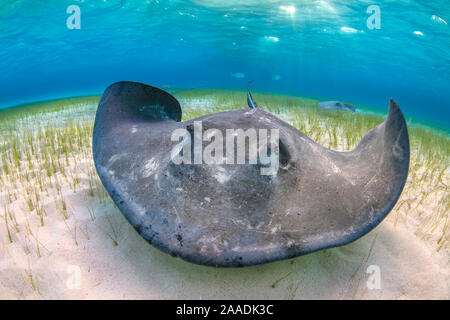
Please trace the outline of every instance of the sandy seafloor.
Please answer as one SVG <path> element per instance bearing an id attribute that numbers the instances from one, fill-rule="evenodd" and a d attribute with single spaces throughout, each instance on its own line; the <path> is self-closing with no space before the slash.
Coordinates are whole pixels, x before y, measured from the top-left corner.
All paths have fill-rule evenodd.
<path id="1" fill-rule="evenodd" d="M 0 210 L 2 221 L 0 225 L 0 299 L 416 299 L 449 299 L 450 272 L 447 246 L 438 250 L 436 243 L 438 235 L 429 234 L 420 237 L 415 234 L 420 218 L 413 212 L 399 215 L 393 212 L 376 228 L 360 239 L 346 246 L 324 250 L 292 259 L 251 267 L 227 269 L 207 267 L 189 263 L 161 252 L 141 238 L 109 200 L 99 201 L 97 196 L 91 197 L 87 195 L 89 174 L 93 168 L 93 161 L 88 153 L 68 158 L 67 172 L 75 172 L 79 180 L 75 192 L 70 179 L 59 178 L 68 214 L 67 220 L 60 213 L 55 194 L 42 192 L 39 200 L 45 208 L 45 226 L 41 225 L 36 212 L 28 212 L 26 200 L 20 196 L 7 202 L 7 185 L 0 192 Z M 14 231 L 10 220 L 9 225 L 10 241 L 4 221 L 6 207 L 14 213 L 18 231 Z M 373 270 L 379 270 L 380 288 L 374 288 L 369 285 L 375 280 Z M 427 201 L 427 210 L 433 210 L 433 203 L 438 201 L 431 196 Z M 408 185 L 403 193 L 413 192 Z M 15 188 L 21 189 L 20 182 Z"/>

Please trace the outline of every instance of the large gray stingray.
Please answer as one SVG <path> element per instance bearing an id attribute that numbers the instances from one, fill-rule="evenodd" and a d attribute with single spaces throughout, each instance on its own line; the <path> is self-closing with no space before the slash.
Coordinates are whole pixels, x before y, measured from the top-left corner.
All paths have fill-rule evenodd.
<path id="1" fill-rule="evenodd" d="M 96 115 L 93 142 L 93 155 L 98 174 L 115 203 L 139 234 L 154 246 L 168 253 L 194 263 L 224 267 L 247 266 L 290 258 L 326 248 L 340 246 L 356 240 L 378 225 L 393 207 L 400 195 L 407 177 L 410 157 L 407 127 L 400 107 L 391 99 L 387 120 L 368 132 L 356 148 L 349 152 L 336 152 L 317 144 L 297 129 L 257 106 L 248 91 L 249 108 L 207 115 L 196 119 L 181 122 L 182 112 L 178 100 L 161 89 L 134 82 L 119 82 L 108 87 L 102 97 Z M 279 129 L 279 148 L 275 150 L 279 155 L 279 168 L 275 175 L 260 175 L 261 164 L 174 164 L 171 153 L 178 141 L 172 141 L 171 136 L 175 129 L 184 128 L 191 132 L 195 121 L 202 121 L 203 130 L 214 128 L 225 134 L 226 129 Z"/>

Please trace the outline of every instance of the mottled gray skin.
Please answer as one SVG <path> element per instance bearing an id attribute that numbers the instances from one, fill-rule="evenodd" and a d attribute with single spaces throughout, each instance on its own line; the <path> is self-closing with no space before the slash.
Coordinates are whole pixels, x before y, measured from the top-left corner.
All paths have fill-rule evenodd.
<path id="1" fill-rule="evenodd" d="M 142 237 L 161 250 L 191 262 L 211 266 L 230 267 L 247 266 L 285 259 L 352 242 L 373 229 L 390 212 L 400 195 L 408 174 L 409 160 L 409 140 L 405 120 L 397 104 L 391 99 L 387 120 L 370 131 L 353 151 L 347 152 L 332 151 L 314 142 L 303 133 L 261 108 L 236 110 L 203 116 L 196 120 L 203 120 L 203 130 L 214 128 L 222 130 L 225 138 L 225 129 L 240 128 L 278 128 L 280 135 L 280 168 L 276 176 L 264 176 L 260 174 L 260 165 L 174 165 L 169 155 L 176 142 L 170 141 L 173 129 L 189 127 L 195 120 L 181 121 L 181 108 L 176 99 L 160 89 L 133 82 L 119 82 L 108 87 L 99 104 L 94 127 L 93 148 L 94 160 L 99 176 L 117 206 Z"/>
<path id="2" fill-rule="evenodd" d="M 356 108 L 356 107 L 348 103 L 344 103 L 339 101 L 324 101 L 318 103 L 319 108 L 333 110 L 343 110 L 348 111 L 355 112 Z"/>

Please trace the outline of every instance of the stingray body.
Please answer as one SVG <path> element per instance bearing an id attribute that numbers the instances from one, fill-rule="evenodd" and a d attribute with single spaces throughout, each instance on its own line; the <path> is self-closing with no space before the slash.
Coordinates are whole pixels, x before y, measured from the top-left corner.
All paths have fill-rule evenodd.
<path id="1" fill-rule="evenodd" d="M 405 120 L 397 104 L 391 99 L 387 120 L 370 131 L 353 151 L 347 152 L 332 151 L 314 142 L 303 133 L 258 106 L 248 92 L 249 108 L 213 114 L 182 122 L 181 106 L 173 96 L 157 88 L 133 82 L 120 82 L 110 86 L 102 96 L 96 116 L 93 141 L 93 155 L 98 174 L 114 202 L 141 236 L 154 246 L 166 252 L 191 262 L 205 265 L 227 267 L 247 266 L 295 257 L 322 249 L 347 244 L 362 236 L 380 223 L 393 207 L 400 195 L 407 176 L 409 164 L 409 141 Z M 172 160 L 172 152 L 179 141 L 172 141 L 171 134 L 178 129 L 186 129 L 189 133 L 201 120 L 203 133 L 210 129 L 225 133 L 227 129 L 279 129 L 279 145 L 271 151 L 278 153 L 278 169 L 275 175 L 261 175 L 262 164 L 204 164 L 175 164 Z"/>
<path id="2" fill-rule="evenodd" d="M 351 104 L 338 101 L 322 101 L 324 102 L 319 102 L 318 106 L 322 109 L 337 110 L 343 110 L 348 111 L 355 112 L 356 108 L 356 107 Z"/>

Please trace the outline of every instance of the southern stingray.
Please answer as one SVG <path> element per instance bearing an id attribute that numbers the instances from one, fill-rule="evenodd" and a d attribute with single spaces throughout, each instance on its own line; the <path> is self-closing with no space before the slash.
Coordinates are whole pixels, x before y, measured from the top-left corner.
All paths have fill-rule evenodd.
<path id="1" fill-rule="evenodd" d="M 356 107 L 351 104 L 338 101 L 323 101 L 318 103 L 319 108 L 323 109 L 338 110 L 343 110 L 348 111 L 355 112 L 356 108 Z"/>
<path id="2" fill-rule="evenodd" d="M 368 132 L 355 149 L 349 152 L 337 152 L 323 147 L 292 126 L 259 107 L 248 92 L 249 108 L 206 115 L 196 119 L 182 121 L 182 111 L 179 103 L 172 95 L 158 88 L 134 82 L 119 82 L 108 87 L 102 96 L 96 115 L 93 139 L 93 156 L 99 176 L 116 205 L 141 236 L 154 246 L 168 253 L 194 263 L 224 267 L 247 266 L 290 258 L 327 248 L 347 244 L 362 236 L 378 225 L 394 206 L 400 195 L 407 177 L 410 157 L 408 132 L 403 114 L 394 100 L 390 100 L 388 116 L 384 122 Z M 186 150 L 175 148 L 181 143 L 172 139 L 172 133 L 178 129 L 195 134 L 196 126 L 203 133 L 207 131 L 226 134 L 227 129 L 278 130 L 278 144 L 266 143 L 270 154 L 277 154 L 276 173 L 269 175 L 261 174 L 261 169 L 268 166 L 258 158 L 257 163 L 229 164 L 220 162 L 210 163 L 174 163 L 173 154 L 187 155 Z M 184 145 L 193 149 L 189 153 L 195 154 L 195 138 L 185 136 Z M 200 140 L 200 147 L 208 146 L 208 141 Z M 224 145 L 224 154 L 229 155 Z"/>

